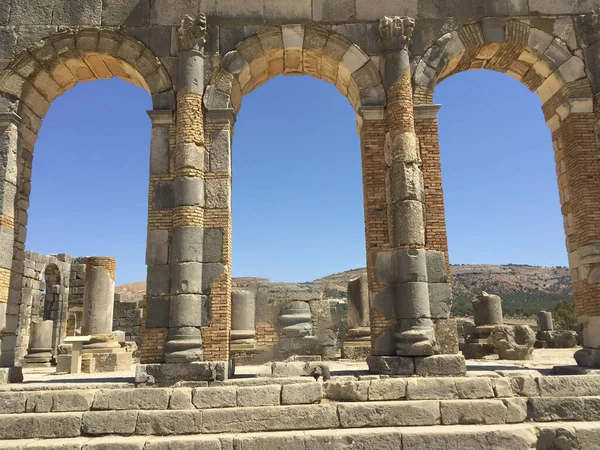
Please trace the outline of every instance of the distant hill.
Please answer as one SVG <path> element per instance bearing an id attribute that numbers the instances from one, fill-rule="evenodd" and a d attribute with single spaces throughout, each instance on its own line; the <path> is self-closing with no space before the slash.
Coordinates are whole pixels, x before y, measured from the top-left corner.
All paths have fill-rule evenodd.
<path id="1" fill-rule="evenodd" d="M 510 264 L 506 265 L 452 265 L 451 269 L 454 297 L 453 314 L 459 316 L 472 314 L 471 298 L 484 291 L 502 296 L 504 313 L 508 316 L 532 315 L 541 310 L 552 310 L 561 299 L 572 300 L 572 289 L 569 271 L 567 267 L 540 267 L 524 265 Z M 366 272 L 364 267 L 326 276 L 312 281 L 313 285 L 324 292 L 327 297 L 336 298 L 345 297 L 348 282 Z M 116 290 L 126 299 L 140 298 L 145 292 L 145 281 L 116 286 Z M 237 278 L 233 281 L 240 284 L 258 279 L 254 278 Z M 259 279 L 263 282 L 269 282 L 265 279 Z"/>

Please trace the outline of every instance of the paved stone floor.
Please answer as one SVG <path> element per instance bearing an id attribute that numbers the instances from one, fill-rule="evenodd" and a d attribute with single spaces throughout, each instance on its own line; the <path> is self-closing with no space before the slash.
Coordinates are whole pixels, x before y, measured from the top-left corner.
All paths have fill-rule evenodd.
<path id="1" fill-rule="evenodd" d="M 21 386 L 27 389 L 38 388 L 44 386 L 48 389 L 65 387 L 65 385 L 83 383 L 87 385 L 94 384 L 105 384 L 110 383 L 113 388 L 121 384 L 129 384 L 133 382 L 135 373 L 135 367 L 128 371 L 120 372 L 89 374 L 55 374 L 53 368 L 35 369 L 24 369 L 24 382 L 19 385 L 12 385 L 0 386 L 0 390 L 7 389 L 17 389 Z M 494 355 L 481 360 L 467 360 L 468 375 L 474 376 L 483 375 L 481 371 L 516 370 L 525 370 L 540 371 L 543 375 L 556 366 L 572 366 L 576 365 L 573 355 L 576 349 L 534 349 L 533 359 L 528 361 L 516 361 L 500 360 Z M 328 361 L 333 376 L 366 375 L 368 371 L 366 362 L 359 361 L 339 360 L 337 361 Z M 254 376 L 264 376 L 270 374 L 270 368 L 267 364 L 260 366 L 236 366 L 236 377 L 244 378 Z"/>

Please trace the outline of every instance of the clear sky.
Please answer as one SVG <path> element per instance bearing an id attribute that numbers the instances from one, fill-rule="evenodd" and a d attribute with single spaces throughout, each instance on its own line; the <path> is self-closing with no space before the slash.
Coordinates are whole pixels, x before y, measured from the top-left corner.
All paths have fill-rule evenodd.
<path id="1" fill-rule="evenodd" d="M 304 76 L 275 78 L 245 97 L 235 128 L 233 151 L 233 275 L 265 277 L 275 281 L 307 281 L 339 271 L 365 266 L 364 221 L 360 153 L 354 110 L 333 85 Z M 540 100 L 520 83 L 501 73 L 480 71 L 458 74 L 438 85 L 434 101 L 443 105 L 439 115 L 442 163 L 451 263 L 514 263 L 551 266 L 567 263 L 550 134 L 544 123 Z M 80 84 L 55 101 L 46 116 L 35 151 L 26 248 L 43 254 L 108 255 L 117 257 L 117 284 L 144 280 L 150 127 L 146 111 L 151 108 L 151 97 L 143 90 L 116 79 Z"/>

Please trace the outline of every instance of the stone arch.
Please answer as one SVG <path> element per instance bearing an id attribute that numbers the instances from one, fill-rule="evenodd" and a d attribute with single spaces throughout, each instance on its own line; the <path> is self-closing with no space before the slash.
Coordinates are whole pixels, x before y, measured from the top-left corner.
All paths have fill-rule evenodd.
<path id="1" fill-rule="evenodd" d="M 574 87 L 573 91 L 577 91 L 576 98 L 582 98 L 582 88 L 589 88 L 583 59 L 575 54 L 563 40 L 536 28 L 526 23 L 515 20 L 493 19 L 485 19 L 479 23 L 470 24 L 440 37 L 425 53 L 416 66 L 413 77 L 416 104 L 433 103 L 433 90 L 437 84 L 452 75 L 466 70 L 477 69 L 487 69 L 505 73 L 526 85 L 532 92 L 536 91 L 544 104 L 566 87 Z M 591 87 L 584 97 L 589 97 L 586 107 L 591 108 Z"/>
<path id="2" fill-rule="evenodd" d="M 52 35 L 17 55 L 0 75 L 0 92 L 11 95 L 19 100 L 40 119 L 45 116 L 53 100 L 81 81 L 88 81 L 117 77 L 145 89 L 152 95 L 155 106 L 167 95 L 173 96 L 173 84 L 167 70 L 149 48 L 136 39 L 116 32 L 96 29 L 81 29 L 67 31 Z M 34 134 L 40 130 L 33 129 Z"/>
<path id="3" fill-rule="evenodd" d="M 354 109 L 358 111 L 360 107 L 373 106 L 385 106 L 386 96 L 379 69 L 377 65 L 378 59 L 373 60 L 355 44 L 336 33 L 315 27 L 296 25 L 285 25 L 265 29 L 237 44 L 234 50 L 223 56 L 221 67 L 215 72 L 206 91 L 205 98 L 205 106 L 209 109 L 233 108 L 236 114 L 240 110 L 242 97 L 277 75 L 299 75 L 306 74 L 333 83 L 341 94 L 348 98 Z"/>

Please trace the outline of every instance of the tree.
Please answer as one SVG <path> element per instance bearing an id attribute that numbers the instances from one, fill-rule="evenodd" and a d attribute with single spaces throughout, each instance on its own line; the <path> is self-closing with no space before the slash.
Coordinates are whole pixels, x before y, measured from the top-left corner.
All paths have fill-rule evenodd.
<path id="1" fill-rule="evenodd" d="M 553 313 L 554 324 L 556 328 L 561 329 L 571 329 L 577 322 L 577 317 L 574 310 L 574 302 L 567 300 L 561 300 L 557 305 Z"/>

